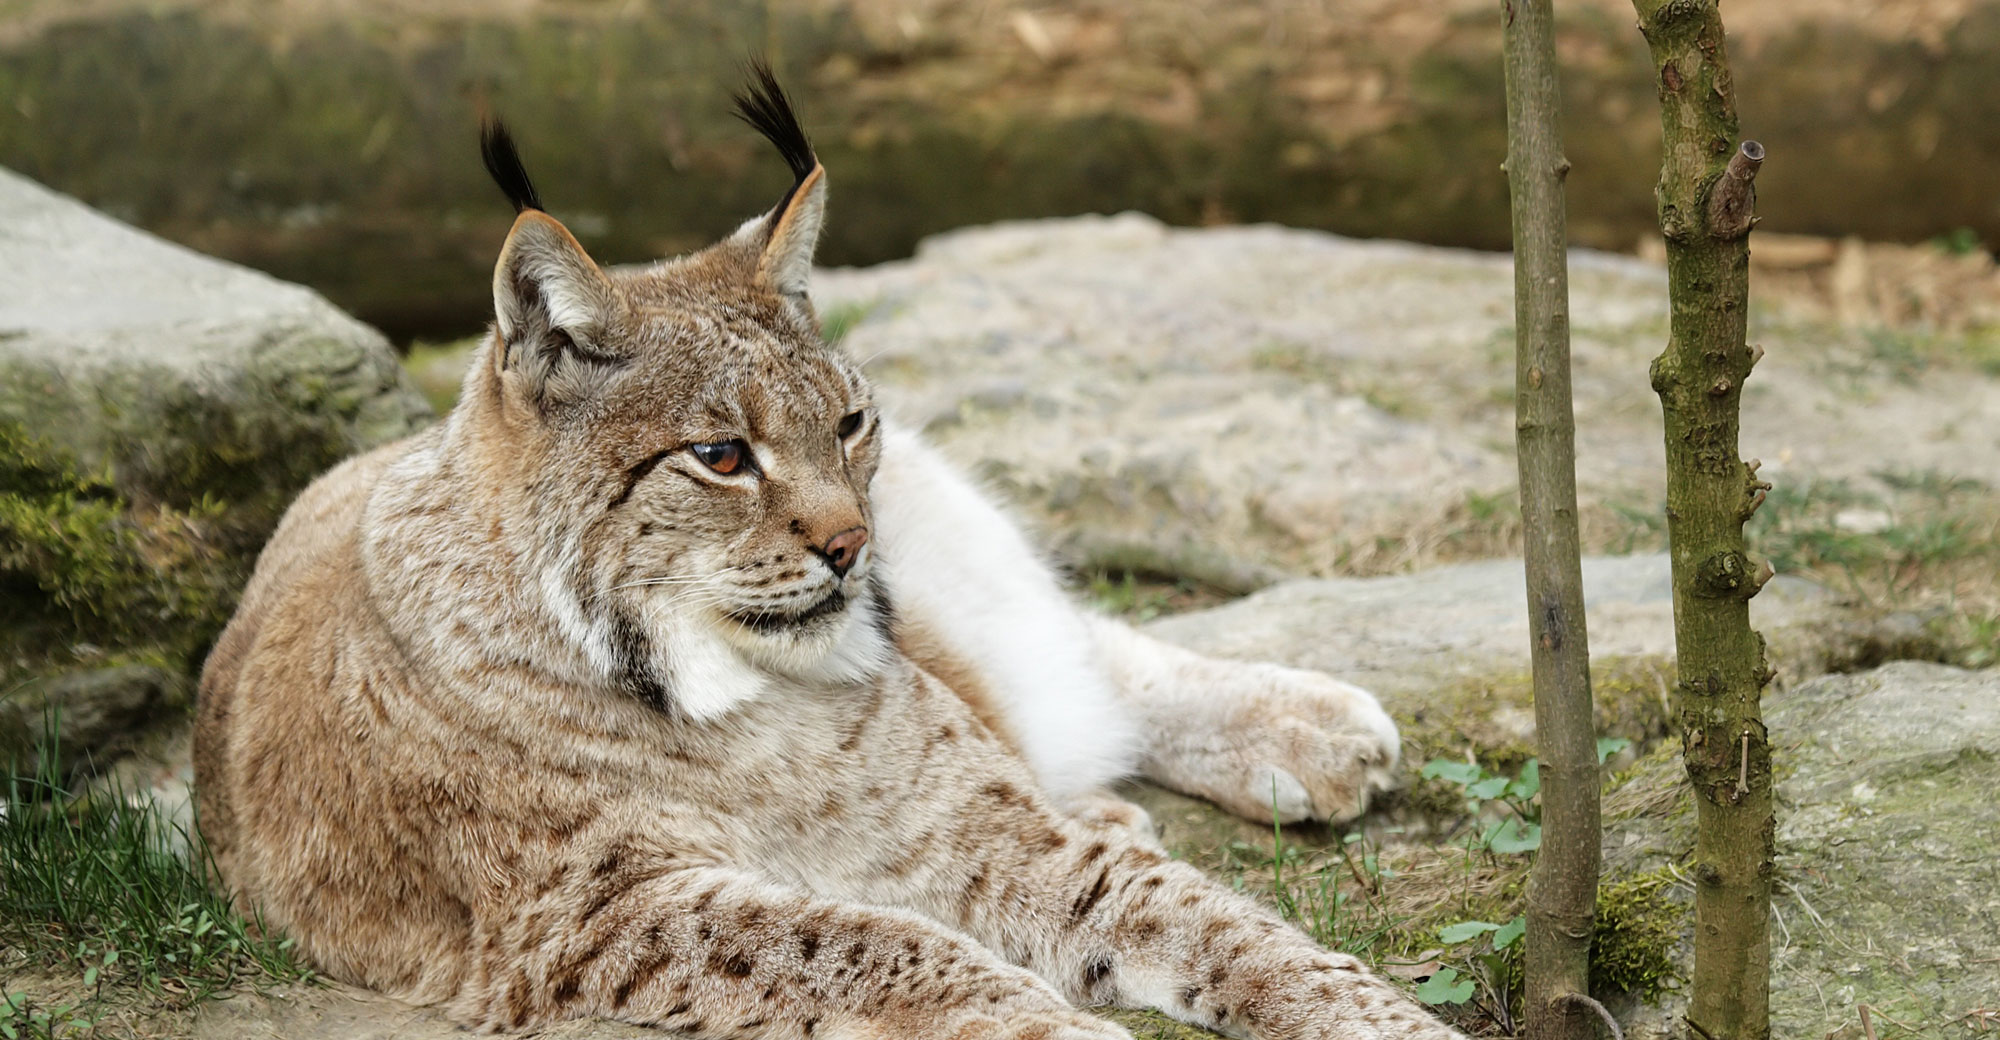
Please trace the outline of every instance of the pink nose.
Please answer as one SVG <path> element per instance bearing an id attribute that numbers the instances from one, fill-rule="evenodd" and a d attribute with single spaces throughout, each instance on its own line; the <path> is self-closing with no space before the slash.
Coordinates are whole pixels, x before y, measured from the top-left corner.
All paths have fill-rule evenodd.
<path id="1" fill-rule="evenodd" d="M 863 527 L 854 527 L 833 536 L 819 551 L 836 574 L 843 576 L 857 560 L 868 539 L 867 530 Z"/>

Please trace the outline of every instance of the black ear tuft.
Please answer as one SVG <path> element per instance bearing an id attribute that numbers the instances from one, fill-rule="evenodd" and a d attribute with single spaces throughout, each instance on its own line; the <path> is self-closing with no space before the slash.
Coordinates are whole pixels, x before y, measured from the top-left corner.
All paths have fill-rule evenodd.
<path id="1" fill-rule="evenodd" d="M 818 164 L 812 146 L 795 113 L 790 101 L 767 62 L 762 59 L 752 59 L 747 68 L 752 82 L 734 98 L 737 116 L 755 128 L 777 147 L 798 182 L 803 182 Z"/>
<path id="2" fill-rule="evenodd" d="M 481 134 L 481 151 L 486 169 L 514 207 L 517 214 L 524 210 L 544 210 L 541 200 L 524 167 L 509 133 L 499 120 L 489 118 L 483 122 Z"/>

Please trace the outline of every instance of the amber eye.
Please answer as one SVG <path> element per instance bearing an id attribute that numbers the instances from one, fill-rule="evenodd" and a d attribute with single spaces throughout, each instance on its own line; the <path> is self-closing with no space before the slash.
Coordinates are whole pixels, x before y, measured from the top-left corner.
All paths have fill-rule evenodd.
<path id="1" fill-rule="evenodd" d="M 740 439 L 723 442 L 692 444 L 690 449 L 698 459 L 718 474 L 728 475 L 737 472 L 749 458 L 748 446 Z"/>
<path id="2" fill-rule="evenodd" d="M 859 430 L 865 418 L 865 411 L 858 410 L 843 417 L 837 427 L 837 434 L 841 440 L 845 440 Z"/>

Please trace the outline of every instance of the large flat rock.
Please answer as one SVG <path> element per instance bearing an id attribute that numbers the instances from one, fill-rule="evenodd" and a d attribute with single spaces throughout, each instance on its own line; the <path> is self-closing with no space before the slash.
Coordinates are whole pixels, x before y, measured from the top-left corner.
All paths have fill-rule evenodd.
<path id="1" fill-rule="evenodd" d="M 814 290 L 825 310 L 860 316 L 845 341 L 878 379 L 891 406 L 1005 494 L 1073 561 L 1138 567 L 1248 588 L 1275 574 L 1377 573 L 1510 552 L 1505 503 L 1513 493 L 1512 273 L 1507 257 L 1264 226 L 1181 230 L 1130 214 L 985 226 L 928 239 L 912 260 L 826 274 Z M 1969 364 L 1907 365 L 1875 338 L 1762 314 L 1752 332 L 1767 354 L 1745 388 L 1743 454 L 1765 460 L 1763 475 L 1791 492 L 1844 481 L 1865 492 L 1889 474 L 1936 474 L 2000 485 L 2000 377 Z M 1658 406 L 1646 373 L 1666 333 L 1665 276 L 1654 264 L 1580 251 L 1571 260 L 1579 489 L 1586 540 L 1603 549 L 1656 538 L 1665 467 Z"/>
<path id="2" fill-rule="evenodd" d="M 1519 674 L 1530 668 L 1524 567 L 1519 559 L 1505 559 L 1447 566 L 1396 577 L 1291 580 L 1214 609 L 1160 619 L 1147 626 L 1151 633 L 1209 654 L 1243 659 L 1272 660 L 1330 672 L 1377 690 L 1392 704 L 1432 688 L 1489 676 Z M 1674 654 L 1671 565 L 1665 553 L 1584 559 L 1583 567 L 1587 633 L 1593 659 L 1672 659 Z M 1818 675 L 1867 653 L 1903 628 L 1899 621 L 1858 622 L 1837 595 L 1806 580 L 1779 576 L 1752 600 L 1752 623 L 1766 636 L 1774 664 L 1789 678 Z"/>
<path id="3" fill-rule="evenodd" d="M 1535 754 L 1533 695 L 1523 564 L 1505 559 L 1447 566 L 1402 576 L 1289 580 L 1222 606 L 1152 621 L 1145 630 L 1162 639 L 1220 657 L 1278 662 L 1323 671 L 1374 690 L 1403 731 L 1408 773 L 1433 756 L 1517 762 Z M 1646 745 L 1668 733 L 1675 658 L 1670 563 L 1665 554 L 1585 558 L 1583 572 L 1598 733 Z M 1922 629 L 1909 617 L 1856 611 L 1838 595 L 1809 581 L 1779 575 L 1751 601 L 1753 624 L 1765 638 L 1779 691 L 1836 670 L 1848 670 L 1923 647 Z M 1194 800 L 1143 786 L 1132 791 L 1167 829 L 1170 842 L 1196 850 L 1235 841 L 1268 842 L 1270 827 L 1244 823 Z"/>

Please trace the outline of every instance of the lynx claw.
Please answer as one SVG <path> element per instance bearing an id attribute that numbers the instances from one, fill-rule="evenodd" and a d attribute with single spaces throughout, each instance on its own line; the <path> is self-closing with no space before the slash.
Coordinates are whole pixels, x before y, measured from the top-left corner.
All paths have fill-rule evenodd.
<path id="1" fill-rule="evenodd" d="M 1270 806 L 1273 818 L 1282 823 L 1298 822 L 1314 817 L 1313 801 L 1305 786 L 1289 772 L 1276 766 L 1267 764 L 1254 770 L 1247 796 L 1253 802 L 1261 795 Z"/>

